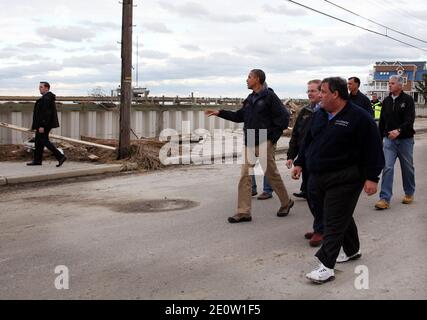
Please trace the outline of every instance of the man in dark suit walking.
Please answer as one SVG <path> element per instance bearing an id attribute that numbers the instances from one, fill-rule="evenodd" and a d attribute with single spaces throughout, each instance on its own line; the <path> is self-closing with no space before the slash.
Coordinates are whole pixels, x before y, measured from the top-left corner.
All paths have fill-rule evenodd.
<path id="1" fill-rule="evenodd" d="M 39 90 L 42 97 L 35 102 L 33 114 L 33 120 L 31 129 L 35 131 L 35 149 L 33 159 L 34 160 L 26 165 L 42 165 L 44 147 L 47 147 L 53 154 L 58 161 L 57 167 L 61 166 L 67 158 L 49 141 L 49 134 L 52 129 L 60 127 L 55 103 L 56 97 L 50 90 L 50 84 L 47 82 L 40 82 Z"/>

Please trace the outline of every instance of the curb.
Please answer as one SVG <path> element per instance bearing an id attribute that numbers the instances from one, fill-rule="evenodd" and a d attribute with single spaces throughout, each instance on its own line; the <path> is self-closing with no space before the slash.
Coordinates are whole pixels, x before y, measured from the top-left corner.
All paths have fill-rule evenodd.
<path id="1" fill-rule="evenodd" d="M 241 153 L 233 152 L 235 153 L 230 153 L 216 154 L 204 156 L 194 155 L 190 154 L 190 156 L 185 156 L 169 157 L 167 165 L 173 164 L 189 165 L 214 164 L 218 159 L 221 164 L 223 159 L 234 159 L 243 157 Z M 288 151 L 288 147 L 281 147 L 277 148 L 275 154 L 282 154 Z M 197 157 L 200 163 L 195 163 L 193 157 Z"/>
<path id="2" fill-rule="evenodd" d="M 42 174 L 30 176 L 20 176 L 4 177 L 0 177 L 0 185 L 8 185 L 25 183 L 47 181 L 56 180 L 70 178 L 86 176 L 108 173 L 120 172 L 122 169 L 122 165 L 114 164 L 116 165 L 98 165 L 94 168 L 77 169 L 75 170 L 63 172 Z"/>

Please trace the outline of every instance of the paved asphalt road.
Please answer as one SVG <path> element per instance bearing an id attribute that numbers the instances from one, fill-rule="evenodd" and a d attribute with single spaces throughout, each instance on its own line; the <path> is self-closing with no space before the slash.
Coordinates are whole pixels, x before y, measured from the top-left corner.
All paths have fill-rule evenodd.
<path id="1" fill-rule="evenodd" d="M 363 256 L 360 260 L 336 267 L 336 280 L 321 286 L 310 284 L 303 276 L 315 266 L 314 248 L 310 248 L 302 235 L 311 228 L 312 219 L 305 202 L 298 200 L 289 217 L 279 218 L 274 214 L 280 205 L 277 198 L 265 201 L 254 200 L 253 222 L 231 225 L 225 219 L 235 211 L 239 170 L 238 165 L 218 165 L 172 169 L 157 173 L 124 175 L 95 180 L 78 179 L 61 183 L 37 184 L 21 187 L 0 187 L 0 299 L 427 299 L 427 225 L 426 202 L 427 184 L 426 177 L 427 135 L 419 135 L 416 140 L 415 155 L 417 182 L 416 202 L 408 206 L 399 203 L 403 194 L 399 169 L 396 173 L 395 194 L 391 209 L 384 211 L 372 210 L 377 197 L 361 196 L 355 216 L 359 229 Z M 141 213 L 133 212 L 135 208 L 141 208 L 140 201 L 181 199 L 195 202 L 195 207 L 180 211 Z M 55 289 L 55 278 L 67 275 L 61 270 L 55 275 L 55 266 L 65 265 L 69 272 L 69 290 Z M 359 265 L 366 266 L 369 289 L 356 289 L 354 284 L 358 275 L 354 272 Z M 282 175 L 290 192 L 296 192 L 300 183 L 292 180 L 281 155 L 279 163 Z M 262 185 L 260 176 L 257 185 Z"/>

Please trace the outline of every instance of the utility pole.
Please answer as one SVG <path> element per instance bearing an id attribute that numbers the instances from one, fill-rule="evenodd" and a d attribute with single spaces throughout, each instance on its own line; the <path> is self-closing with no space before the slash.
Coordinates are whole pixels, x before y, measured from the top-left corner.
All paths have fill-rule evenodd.
<path id="1" fill-rule="evenodd" d="M 129 156 L 130 148 L 130 120 L 132 96 L 132 40 L 133 18 L 133 0 L 122 0 L 122 5 L 123 9 L 122 14 L 122 29 L 121 56 L 122 60 L 121 81 L 120 98 L 121 96 L 120 113 L 120 130 L 118 159 L 122 159 Z"/>
<path id="2" fill-rule="evenodd" d="M 136 79 L 136 86 L 138 89 L 139 85 L 139 77 L 138 73 L 139 63 L 139 38 L 137 35 L 137 46 L 136 63 L 136 73 L 135 71 Z"/>

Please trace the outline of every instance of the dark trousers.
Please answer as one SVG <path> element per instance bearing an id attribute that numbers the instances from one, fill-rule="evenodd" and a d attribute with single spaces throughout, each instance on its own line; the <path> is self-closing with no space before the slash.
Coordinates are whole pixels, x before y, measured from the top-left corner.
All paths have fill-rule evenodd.
<path id="1" fill-rule="evenodd" d="M 37 129 L 36 131 L 35 138 L 35 143 L 34 160 L 32 160 L 36 163 L 42 163 L 43 157 L 43 153 L 44 147 L 48 148 L 53 154 L 57 160 L 60 160 L 63 156 L 63 154 L 50 142 L 49 138 L 49 134 L 51 129 L 45 128 L 45 129 L 44 133 L 39 133 Z"/>
<path id="2" fill-rule="evenodd" d="M 306 169 L 307 168 L 303 168 L 302 175 L 302 180 L 300 188 L 300 191 L 304 193 L 307 193 L 308 181 L 308 175 L 309 175 Z"/>
<path id="3" fill-rule="evenodd" d="M 312 214 L 314 218 L 313 225 L 313 231 L 316 233 L 323 234 L 324 232 L 323 211 L 323 207 L 319 201 L 317 194 L 317 190 L 315 180 L 315 176 L 306 172 L 307 186 L 307 203 Z"/>
<path id="4" fill-rule="evenodd" d="M 324 173 L 315 175 L 318 199 L 323 206 L 324 218 L 324 232 L 322 245 L 316 254 L 319 260 L 328 268 L 334 268 L 341 246 L 348 257 L 358 252 L 360 246 L 357 228 L 353 217 L 353 213 L 364 185 L 364 180 L 358 168 L 356 166 L 333 172 Z"/>

